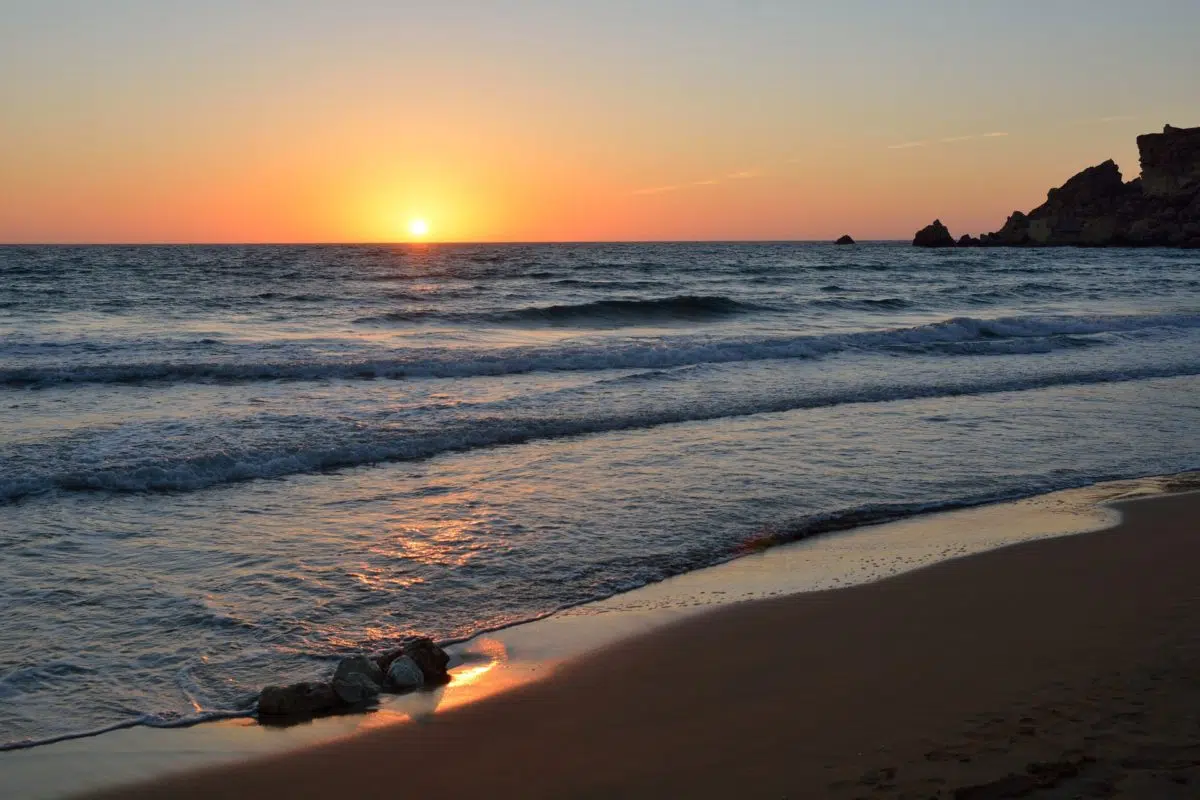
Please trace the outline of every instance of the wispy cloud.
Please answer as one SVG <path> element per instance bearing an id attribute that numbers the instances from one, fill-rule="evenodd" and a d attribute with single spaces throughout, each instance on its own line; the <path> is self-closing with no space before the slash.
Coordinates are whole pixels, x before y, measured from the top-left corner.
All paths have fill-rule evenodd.
<path id="1" fill-rule="evenodd" d="M 709 178 L 692 181 L 685 184 L 677 184 L 648 187 L 635 190 L 630 194 L 637 195 L 655 195 L 678 191 L 695 187 L 714 186 L 719 185 L 727 181 L 742 180 L 760 177 L 764 174 L 763 170 L 756 168 L 736 171 L 728 174 L 721 178 Z"/>
<path id="2" fill-rule="evenodd" d="M 933 144 L 949 144 L 988 138 L 1007 137 L 1009 133 L 997 131 L 979 134 L 963 135 L 943 137 L 935 140 L 922 140 L 905 142 L 896 144 L 888 145 L 886 149 L 891 149 L 896 150 L 923 147 Z"/>
<path id="3" fill-rule="evenodd" d="M 1094 125 L 1135 120 L 1138 116 L 1127 114 L 1120 114 L 1116 115 L 1111 115 L 1094 118 L 1080 119 L 1073 121 L 1077 125 Z"/>

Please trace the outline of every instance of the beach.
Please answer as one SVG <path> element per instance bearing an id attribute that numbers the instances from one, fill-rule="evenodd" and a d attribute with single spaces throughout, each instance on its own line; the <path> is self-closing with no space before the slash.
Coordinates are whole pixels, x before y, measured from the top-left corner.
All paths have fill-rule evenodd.
<path id="1" fill-rule="evenodd" d="M 730 605 L 612 645 L 564 666 L 547 679 L 407 725 L 386 728 L 299 752 L 177 777 L 100 797 L 250 797 L 273 791 L 298 796 L 417 794 L 427 796 L 613 797 L 714 796 L 777 797 L 1015 797 L 1053 789 L 1047 796 L 1192 797 L 1200 774 L 1200 729 L 1195 722 L 1197 658 L 1200 493 L 1124 502 L 1119 526 L 1093 533 L 1028 542 L 942 563 L 866 585 Z"/>
<path id="2" fill-rule="evenodd" d="M 1200 128 L 1195 101 L 1200 3 L 1109 4 L 1100 15 L 1061 5 L 942 4 L 919 15 L 897 3 L 342 3 L 22 3 L 1 25 L 0 228 L 0 800 L 124 797 L 712 797 L 815 798 L 1200 797 L 1196 622 L 1200 414 Z"/>

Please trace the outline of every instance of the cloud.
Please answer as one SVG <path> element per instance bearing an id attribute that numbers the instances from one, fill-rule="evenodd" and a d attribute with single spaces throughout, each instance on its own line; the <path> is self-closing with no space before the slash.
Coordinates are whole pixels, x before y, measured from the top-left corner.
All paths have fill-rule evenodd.
<path id="1" fill-rule="evenodd" d="M 1075 120 L 1073 124 L 1080 125 L 1093 125 L 1117 122 L 1129 121 L 1137 119 L 1137 115 L 1123 114 L 1118 115 L 1112 115 L 1093 118 Z"/>
<path id="2" fill-rule="evenodd" d="M 643 188 L 632 191 L 631 195 L 654 195 L 678 191 L 694 187 L 713 186 L 722 184 L 726 181 L 750 179 L 762 176 L 764 172 L 759 169 L 748 169 L 730 173 L 721 178 L 711 178 L 698 180 L 683 184 L 664 185 Z"/>
<path id="3" fill-rule="evenodd" d="M 911 141 L 887 146 L 887 149 L 898 150 L 929 146 L 931 143 L 944 144 L 956 143 L 987 138 L 1007 137 L 1009 133 L 997 131 L 979 134 L 966 135 L 943 137 L 936 140 L 927 140 Z"/>

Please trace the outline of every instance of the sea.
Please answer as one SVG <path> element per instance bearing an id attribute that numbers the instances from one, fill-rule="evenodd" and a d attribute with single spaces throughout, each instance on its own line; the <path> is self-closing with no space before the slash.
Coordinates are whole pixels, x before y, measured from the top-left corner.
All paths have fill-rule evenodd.
<path id="1" fill-rule="evenodd" d="M 262 685 L 322 675 L 340 654 L 384 649 L 418 633 L 453 642 L 778 544 L 923 512 L 1027 496 L 1109 480 L 1200 468 L 1200 253 L 1168 250 L 1006 249 L 920 250 L 901 243 L 667 243 L 494 245 L 1 247 L 0 252 L 0 748 L 24 747 L 122 726 L 176 726 L 248 711 Z"/>

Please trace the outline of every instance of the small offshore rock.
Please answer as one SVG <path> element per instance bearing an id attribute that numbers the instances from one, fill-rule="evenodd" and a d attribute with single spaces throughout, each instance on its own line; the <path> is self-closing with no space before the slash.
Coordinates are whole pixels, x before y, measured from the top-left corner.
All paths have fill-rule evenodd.
<path id="1" fill-rule="evenodd" d="M 955 242 L 946 226 L 938 219 L 916 233 L 913 242 L 913 246 L 930 248 L 955 247 Z"/>
<path id="2" fill-rule="evenodd" d="M 857 242 L 848 234 L 842 236 L 834 242 L 837 245 L 853 245 Z"/>
<path id="3" fill-rule="evenodd" d="M 968 234 L 963 234 L 957 242 L 957 247 L 979 247 L 982 243 L 979 238 L 973 237 Z"/>
<path id="4" fill-rule="evenodd" d="M 288 718 L 303 717 L 330 711 L 337 707 L 338 699 L 331 684 L 323 682 L 302 682 L 284 686 L 269 686 L 263 689 L 258 699 L 258 712 L 261 717 Z"/>
<path id="5" fill-rule="evenodd" d="M 406 691 L 418 688 L 425 684 L 425 677 L 420 667 L 410 656 L 401 655 L 390 662 L 387 678 L 390 688 L 396 691 Z"/>
<path id="6" fill-rule="evenodd" d="M 420 669 L 427 685 L 440 685 L 450 681 L 448 670 L 449 656 L 446 652 L 429 638 L 420 638 L 405 644 L 403 648 L 403 654 L 413 660 Z"/>
<path id="7" fill-rule="evenodd" d="M 377 697 L 383 686 L 385 679 L 383 672 L 375 661 L 365 656 L 359 655 L 345 658 L 339 663 L 332 680 L 332 688 L 341 702 L 348 705 L 359 705 L 370 701 Z"/>

